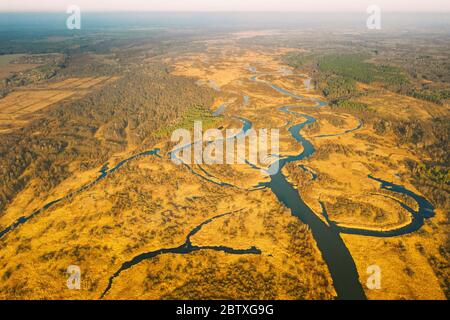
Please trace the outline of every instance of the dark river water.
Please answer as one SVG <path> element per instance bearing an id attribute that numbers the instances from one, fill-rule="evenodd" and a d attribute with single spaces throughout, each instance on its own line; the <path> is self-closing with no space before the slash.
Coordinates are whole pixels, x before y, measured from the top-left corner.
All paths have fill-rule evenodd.
<path id="1" fill-rule="evenodd" d="M 304 127 L 315 123 L 316 119 L 307 114 L 292 111 L 289 109 L 303 107 L 301 104 L 292 106 L 284 106 L 278 110 L 282 112 L 298 116 L 305 119 L 303 122 L 290 127 L 289 131 L 295 140 L 303 146 L 303 150 L 300 154 L 281 159 L 272 165 L 279 169 L 278 173 L 271 176 L 271 180 L 267 185 L 281 202 L 290 209 L 292 214 L 309 226 L 312 233 L 333 280 L 333 284 L 339 299 L 348 300 L 361 300 L 366 298 L 354 260 L 340 235 L 342 233 L 378 237 L 392 237 L 404 235 L 418 230 L 424 225 L 424 219 L 434 217 L 434 209 L 431 203 L 421 196 L 401 186 L 371 176 L 367 177 L 380 183 L 381 188 L 409 196 L 417 202 L 419 208 L 417 212 L 403 203 L 394 199 L 411 214 L 412 222 L 405 226 L 394 230 L 384 231 L 376 231 L 341 227 L 329 220 L 325 207 L 323 207 L 327 222 L 324 221 L 308 207 L 299 194 L 298 190 L 292 186 L 282 172 L 282 168 L 288 163 L 300 161 L 312 156 L 315 151 L 313 144 L 301 135 L 301 131 Z M 258 76 L 253 76 L 251 80 L 269 85 L 274 90 L 300 101 L 312 101 L 265 81 L 258 80 Z M 341 134 L 331 135 L 322 135 L 317 137 L 329 137 L 352 133 L 362 127 L 364 123 L 360 122 L 358 126 Z M 327 105 L 326 101 L 315 100 L 317 109 Z M 318 177 L 313 173 L 313 180 Z"/>
<path id="2" fill-rule="evenodd" d="M 333 284 L 339 299 L 358 300 L 365 299 L 365 294 L 359 279 L 357 269 L 353 259 L 350 253 L 336 228 L 332 228 L 310 209 L 301 198 L 297 189 L 289 183 L 282 172 L 282 168 L 289 163 L 303 160 L 313 155 L 315 151 L 315 149 L 311 142 L 306 139 L 301 135 L 301 131 L 304 127 L 313 123 L 316 121 L 313 117 L 295 112 L 289 110 L 289 106 L 285 106 L 280 109 L 280 111 L 300 116 L 307 120 L 290 128 L 289 131 L 296 140 L 303 145 L 303 150 L 300 154 L 288 157 L 280 160 L 275 164 L 279 169 L 278 173 L 272 176 L 270 181 L 267 185 L 281 202 L 290 209 L 292 214 L 309 226 L 315 240 L 333 280 Z M 318 102 L 318 108 L 327 104 L 323 102 Z"/>

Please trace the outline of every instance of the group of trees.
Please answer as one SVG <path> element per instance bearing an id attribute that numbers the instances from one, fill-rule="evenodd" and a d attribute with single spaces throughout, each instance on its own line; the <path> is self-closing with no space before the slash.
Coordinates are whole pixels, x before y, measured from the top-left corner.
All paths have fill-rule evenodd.
<path id="1" fill-rule="evenodd" d="M 450 129 L 450 119 L 446 117 L 433 119 L 431 123 L 421 123 L 417 124 L 431 142 L 424 144 L 416 145 L 417 151 L 428 156 L 428 160 L 424 160 L 420 163 L 411 160 L 407 161 L 407 167 L 409 168 L 419 190 L 425 194 L 432 202 L 440 208 L 450 210 L 449 192 L 450 194 L 450 161 L 448 156 Z"/>
<path id="2" fill-rule="evenodd" d="M 19 72 L 15 72 L 0 81 L 0 98 L 5 96 L 15 88 L 18 87 L 37 83 L 44 80 L 47 80 L 53 77 L 64 67 L 67 62 L 67 56 L 60 54 L 62 55 L 27 55 L 19 58 L 15 61 L 11 62 L 12 63 L 39 64 L 40 66 L 31 69 L 27 71 Z"/>
<path id="3" fill-rule="evenodd" d="M 283 58 L 284 61 L 291 66 L 298 69 L 306 67 L 304 66 L 314 60 L 314 55 L 310 54 L 293 52 L 286 54 Z"/>
<path id="4" fill-rule="evenodd" d="M 448 209 L 450 206 L 448 199 L 448 195 L 450 191 L 450 166 L 448 154 L 449 147 L 450 125 L 450 120 L 447 116 L 443 118 L 435 118 L 430 121 L 418 120 L 412 120 L 404 121 L 382 119 L 374 120 L 373 127 L 376 133 L 380 135 L 393 134 L 396 140 L 399 145 L 409 145 L 418 154 L 422 155 L 422 161 L 418 162 L 411 160 L 406 160 L 406 167 L 408 168 L 417 188 L 438 207 Z"/>
<path id="5" fill-rule="evenodd" d="M 392 222 L 396 223 L 398 221 L 390 221 L 390 217 L 386 214 L 385 210 L 366 202 L 356 202 L 352 200 L 347 197 L 339 196 L 334 203 L 327 203 L 325 204 L 328 209 L 328 213 L 333 216 L 330 218 L 333 220 L 346 219 L 351 219 L 354 223 L 366 224 L 370 221 L 372 225 L 383 225 L 388 222 Z M 402 219 L 406 220 L 406 217 L 402 217 Z"/>

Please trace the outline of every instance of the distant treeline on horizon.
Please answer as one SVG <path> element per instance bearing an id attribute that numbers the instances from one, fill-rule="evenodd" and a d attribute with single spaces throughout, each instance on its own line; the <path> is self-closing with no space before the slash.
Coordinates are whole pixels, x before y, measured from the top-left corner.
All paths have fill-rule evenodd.
<path id="1" fill-rule="evenodd" d="M 290 29 L 301 28 L 358 28 L 365 29 L 368 14 L 364 12 L 339 13 L 323 12 L 294 12 L 290 13 L 282 12 L 139 12 L 106 12 L 102 13 L 88 12 L 82 13 L 83 30 L 122 28 L 197 28 L 220 29 L 246 28 L 265 29 L 276 28 L 281 29 L 286 28 Z M 41 13 L 37 12 L 10 13 L 0 12 L 0 32 L 14 31 L 34 29 L 66 29 L 65 21 L 69 15 L 64 12 Z M 382 20 L 383 28 L 387 29 L 394 28 L 416 28 L 450 30 L 450 13 L 382 13 Z"/>

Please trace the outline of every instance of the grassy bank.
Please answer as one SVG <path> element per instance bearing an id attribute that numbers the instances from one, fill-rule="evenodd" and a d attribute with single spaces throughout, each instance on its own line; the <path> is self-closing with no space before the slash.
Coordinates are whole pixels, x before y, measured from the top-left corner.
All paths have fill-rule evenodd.
<path id="1" fill-rule="evenodd" d="M 169 137 L 172 133 L 174 131 L 178 129 L 185 129 L 192 130 L 196 121 L 202 121 L 203 129 L 207 129 L 215 127 L 218 122 L 223 118 L 213 116 L 211 111 L 202 107 L 198 106 L 194 106 L 189 108 L 188 108 L 186 112 L 182 115 L 180 119 L 173 124 L 166 127 L 160 128 L 159 130 L 155 131 L 153 135 L 157 138 L 162 138 Z"/>

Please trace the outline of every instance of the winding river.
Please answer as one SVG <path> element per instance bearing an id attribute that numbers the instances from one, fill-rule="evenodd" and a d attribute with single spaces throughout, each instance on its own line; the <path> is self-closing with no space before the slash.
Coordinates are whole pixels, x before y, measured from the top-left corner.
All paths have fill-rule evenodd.
<path id="1" fill-rule="evenodd" d="M 299 124 L 293 126 L 288 130 L 294 138 L 303 146 L 303 150 L 300 154 L 281 159 L 276 163 L 272 164 L 279 168 L 278 173 L 272 176 L 270 181 L 267 185 L 281 202 L 290 209 L 292 214 L 309 226 L 315 240 L 324 260 L 328 267 L 331 276 L 333 280 L 333 284 L 339 299 L 352 300 L 358 300 L 365 299 L 365 294 L 360 282 L 356 266 L 352 257 L 341 237 L 339 232 L 336 228 L 332 228 L 309 208 L 299 195 L 299 192 L 288 182 L 286 177 L 282 172 L 282 168 L 289 163 L 303 160 L 313 155 L 315 151 L 314 146 L 300 134 L 302 129 L 306 126 L 316 122 L 314 118 L 306 114 L 298 113 L 290 110 L 291 106 L 284 106 L 279 110 L 283 112 L 300 116 L 306 120 Z M 318 100 L 318 108 L 327 104 Z"/>
<path id="2" fill-rule="evenodd" d="M 416 202 L 418 209 L 413 209 L 399 200 L 391 198 L 411 214 L 411 222 L 405 226 L 396 229 L 384 231 L 377 231 L 346 227 L 342 227 L 330 220 L 324 204 L 322 204 L 324 219 L 310 209 L 293 186 L 282 173 L 283 167 L 292 162 L 298 162 L 312 156 L 315 151 L 313 144 L 301 135 L 302 129 L 316 122 L 315 118 L 307 114 L 291 110 L 295 108 L 312 108 L 299 104 L 280 107 L 277 111 L 304 119 L 304 121 L 289 128 L 290 135 L 304 148 L 300 154 L 281 158 L 272 164 L 272 168 L 280 168 L 269 172 L 278 172 L 270 177 L 270 181 L 259 186 L 261 188 L 270 188 L 279 201 L 289 209 L 293 215 L 309 226 L 315 240 L 333 280 L 333 284 L 339 299 L 348 299 L 357 300 L 366 298 L 355 263 L 340 234 L 351 234 L 375 237 L 392 237 L 404 235 L 419 230 L 423 225 L 425 220 L 434 216 L 434 209 L 431 203 L 423 197 L 414 193 L 403 186 L 394 184 L 372 176 L 367 178 L 380 183 L 380 188 L 408 196 Z M 219 251 L 231 254 L 261 254 L 260 250 L 255 247 L 242 250 L 221 246 L 193 246 L 190 238 L 200 231 L 203 226 L 217 219 L 234 213 L 233 212 L 218 215 L 202 223 L 190 231 L 182 245 L 172 248 L 164 248 L 138 255 L 123 264 L 110 278 L 107 287 L 103 292 L 102 297 L 110 290 L 114 280 L 124 271 L 145 260 L 164 254 L 188 254 L 196 251 L 205 250 Z M 48 203 L 43 207 L 27 216 L 23 216 L 0 232 L 0 239 L 27 222 L 58 203 L 65 200 L 69 201 L 76 195 L 92 187 L 119 169 L 125 164 L 133 160 L 146 156 L 159 156 L 159 150 L 156 149 L 140 153 L 123 160 L 111 169 L 106 165 L 102 168 L 98 177 L 89 183 L 63 197 Z M 298 101 L 316 102 L 316 108 L 325 107 L 327 103 L 318 99 L 312 99 L 301 96 L 266 81 L 258 80 L 259 75 L 251 76 L 252 81 L 263 83 L 280 93 L 288 96 Z M 199 177 L 222 187 L 237 187 L 230 184 L 224 183 L 213 177 L 200 167 L 202 174 L 195 171 L 191 166 L 184 164 L 188 167 L 191 173 Z M 237 136 L 246 134 L 253 124 L 247 119 L 235 117 L 243 123 L 243 128 Z M 311 174 L 314 181 L 318 174 L 300 163 L 301 168 Z M 351 133 L 361 128 L 363 124 L 361 121 L 357 128 L 345 131 L 343 134 Z M 173 158 L 179 149 L 169 152 L 169 158 Z M 221 105 L 217 114 L 222 113 L 225 109 L 225 105 Z M 256 68 L 250 66 L 249 70 L 256 73 Z M 192 147 L 191 143 L 180 148 Z M 338 135 L 321 135 L 329 137 Z"/>
<path id="3" fill-rule="evenodd" d="M 429 201 L 404 187 L 371 176 L 367 178 L 378 181 L 383 189 L 409 196 L 418 203 L 418 211 L 414 210 L 402 202 L 395 200 L 411 214 L 412 220 L 408 225 L 397 229 L 386 231 L 375 231 L 362 229 L 341 227 L 330 220 L 322 203 L 326 223 L 315 213 L 311 210 L 301 197 L 298 191 L 288 182 L 281 169 L 289 163 L 303 160 L 313 155 L 315 151 L 313 144 L 301 135 L 301 130 L 306 126 L 315 123 L 316 119 L 307 114 L 292 111 L 292 107 L 306 107 L 301 105 L 285 106 L 278 109 L 282 112 L 301 117 L 306 120 L 289 128 L 289 131 L 295 140 L 303 146 L 303 150 L 300 154 L 281 159 L 272 165 L 280 169 L 277 174 L 271 176 L 271 181 L 266 184 L 283 204 L 290 209 L 292 214 L 309 226 L 314 238 L 332 277 L 334 286 L 339 299 L 348 300 L 360 300 L 366 298 L 353 258 L 341 237 L 340 233 L 377 237 L 391 237 L 404 235 L 418 230 L 424 225 L 424 220 L 434 216 L 434 209 Z M 300 101 L 311 101 L 311 99 L 305 98 L 265 81 L 259 80 L 257 76 L 252 76 L 251 80 L 269 85 L 274 90 Z M 328 137 L 351 133 L 360 129 L 364 124 L 360 121 L 359 125 L 355 128 L 338 135 L 322 135 L 317 137 Z M 317 108 L 327 106 L 326 102 L 319 100 L 315 100 Z"/>

